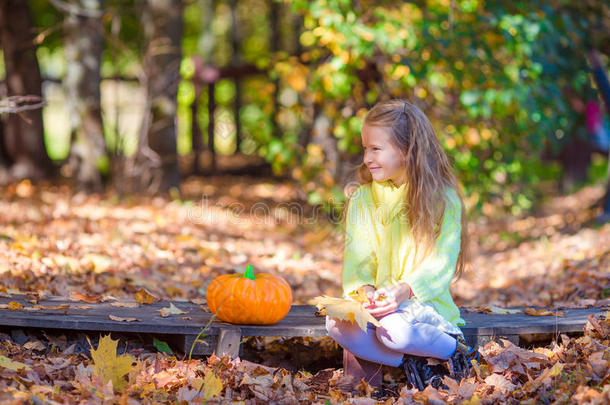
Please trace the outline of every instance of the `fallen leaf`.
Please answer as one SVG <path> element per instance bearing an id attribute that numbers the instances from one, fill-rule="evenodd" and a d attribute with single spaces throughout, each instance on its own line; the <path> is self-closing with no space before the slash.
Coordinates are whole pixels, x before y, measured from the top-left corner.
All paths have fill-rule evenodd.
<path id="1" fill-rule="evenodd" d="M 218 395 L 223 391 L 223 385 L 221 379 L 212 372 L 210 371 L 206 371 L 204 376 L 203 383 L 203 392 L 204 400 L 206 401 Z"/>
<path id="2" fill-rule="evenodd" d="M 90 353 L 94 364 L 94 373 L 101 378 L 104 384 L 111 380 L 115 390 L 120 391 L 127 383 L 123 378 L 124 375 L 128 374 L 132 367 L 132 363 L 136 360 L 130 355 L 126 354 L 117 356 L 117 350 L 118 340 L 112 340 L 109 334 L 100 338 L 97 349 L 94 350 L 90 343 L 91 349 Z"/>
<path id="3" fill-rule="evenodd" d="M 138 321 L 140 320 L 136 318 L 126 317 L 120 317 L 109 314 L 108 317 L 109 319 L 120 322 L 133 322 Z"/>
<path id="4" fill-rule="evenodd" d="M 138 303 L 143 304 L 153 304 L 156 298 L 145 289 L 140 289 L 135 295 L 135 299 Z"/>
<path id="5" fill-rule="evenodd" d="M 563 370 L 564 364 L 557 362 L 550 368 L 546 368 L 532 383 L 534 388 L 535 388 L 542 384 L 550 384 L 552 378 L 560 374 Z"/>
<path id="6" fill-rule="evenodd" d="M 371 393 L 375 390 L 370 384 L 363 379 L 361 379 L 359 383 L 356 385 L 355 390 L 363 395 L 367 397 L 370 397 Z"/>
<path id="7" fill-rule="evenodd" d="M 320 309 L 325 308 L 326 313 L 329 317 L 352 322 L 356 322 L 363 331 L 366 331 L 368 322 L 376 326 L 381 326 L 378 320 L 373 317 L 369 312 L 365 310 L 359 302 L 325 296 L 313 298 L 314 305 L 315 305 Z"/>
<path id="8" fill-rule="evenodd" d="M 8 309 L 12 311 L 19 310 L 23 309 L 23 308 L 22 304 L 19 303 L 14 301 L 10 301 L 8 305 Z"/>
<path id="9" fill-rule="evenodd" d="M 524 313 L 531 316 L 564 316 L 564 313 L 560 311 L 554 312 L 551 311 L 547 309 L 543 308 L 538 309 L 529 307 L 531 308 L 525 308 Z"/>
<path id="10" fill-rule="evenodd" d="M 24 343 L 23 347 L 29 350 L 44 351 L 46 350 L 46 346 L 41 342 L 37 340 L 33 340 L 35 341 L 31 341 Z"/>
<path id="11" fill-rule="evenodd" d="M 167 317 L 171 315 L 176 315 L 185 314 L 186 312 L 181 310 L 175 306 L 174 305 L 173 303 L 170 303 L 170 306 L 165 308 L 160 309 L 160 315 L 163 317 Z"/>
<path id="12" fill-rule="evenodd" d="M 522 313 L 522 310 L 518 309 L 501 308 L 493 305 L 486 306 L 487 312 L 497 314 L 511 314 Z"/>
<path id="13" fill-rule="evenodd" d="M 70 307 L 70 305 L 59 305 L 57 306 L 40 306 L 39 310 L 40 309 L 49 310 L 60 310 L 69 309 Z"/>
<path id="14" fill-rule="evenodd" d="M 70 296 L 70 300 L 76 301 L 74 300 L 83 301 L 89 303 L 98 303 L 101 301 L 102 297 L 101 295 L 89 296 L 83 294 L 77 293 L 75 293 Z"/>
<path id="15" fill-rule="evenodd" d="M 461 401 L 461 405 L 477 405 L 481 404 L 481 400 L 479 396 L 475 393 L 469 400 L 466 400 L 462 402 Z"/>
<path id="16" fill-rule="evenodd" d="M 118 307 L 135 308 L 139 307 L 139 304 L 136 302 L 114 302 L 110 304 L 110 305 L 114 307 Z"/>
<path id="17" fill-rule="evenodd" d="M 190 302 L 195 304 L 198 305 L 203 305 L 207 303 L 207 300 L 204 298 L 193 298 L 195 299 L 191 299 Z"/>
<path id="18" fill-rule="evenodd" d="M 114 264 L 113 260 L 110 256 L 101 254 L 89 253 L 82 258 L 82 262 L 90 265 L 95 272 L 100 273 L 105 271 L 109 269 Z"/>
<path id="19" fill-rule="evenodd" d="M 163 370 L 158 373 L 154 375 L 153 379 L 156 387 L 160 389 L 167 387 L 170 388 L 181 384 L 181 380 L 175 372 L 166 370 Z"/>
<path id="20" fill-rule="evenodd" d="M 173 356 L 173 352 L 167 343 L 163 341 L 161 341 L 154 337 L 153 342 L 153 346 L 159 350 L 160 352 L 165 353 Z"/>
<path id="21" fill-rule="evenodd" d="M 366 303 L 373 302 L 367 296 L 364 288 L 362 287 L 361 287 L 349 293 L 349 297 L 356 301 L 360 303 Z"/>
<path id="22" fill-rule="evenodd" d="M 20 362 L 14 361 L 4 356 L 0 356 L 0 367 L 3 367 L 11 370 L 18 371 L 24 368 L 27 370 L 31 370 L 31 367 L 25 364 Z"/>
<path id="23" fill-rule="evenodd" d="M 504 391 L 511 392 L 517 387 L 509 381 L 502 375 L 494 373 L 485 378 L 485 383 L 489 385 L 495 386 Z"/>

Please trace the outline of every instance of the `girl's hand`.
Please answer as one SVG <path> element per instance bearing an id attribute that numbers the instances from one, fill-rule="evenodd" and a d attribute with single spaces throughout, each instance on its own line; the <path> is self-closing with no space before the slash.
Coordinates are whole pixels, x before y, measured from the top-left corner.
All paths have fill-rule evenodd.
<path id="1" fill-rule="evenodd" d="M 374 287 L 370 285 L 365 285 L 361 287 L 360 288 L 365 291 L 364 292 L 367 298 L 371 301 L 373 301 L 375 298 L 376 291 Z M 371 305 L 369 304 L 364 304 L 367 305 Z"/>
<path id="2" fill-rule="evenodd" d="M 382 288 L 375 291 L 374 298 L 374 303 L 370 304 L 363 304 L 364 308 L 375 318 L 379 318 L 396 311 L 401 304 L 409 299 L 413 296 L 411 289 L 405 282 L 396 286 L 386 288 Z M 381 297 L 385 297 L 384 299 L 380 300 Z"/>

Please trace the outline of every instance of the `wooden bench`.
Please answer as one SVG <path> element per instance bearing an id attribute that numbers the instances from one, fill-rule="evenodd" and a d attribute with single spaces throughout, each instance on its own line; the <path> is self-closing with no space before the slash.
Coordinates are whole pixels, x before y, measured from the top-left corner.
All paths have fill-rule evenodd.
<path id="1" fill-rule="evenodd" d="M 160 309 L 170 307 L 170 301 L 156 302 L 151 305 L 138 305 L 134 302 L 114 301 L 99 303 L 88 303 L 80 301 L 72 301 L 57 297 L 31 302 L 25 295 L 0 296 L 0 326 L 62 330 L 137 333 L 163 335 L 167 341 L 173 342 L 183 353 L 188 353 L 200 332 L 207 327 L 203 335 L 193 349 L 193 355 L 227 354 L 233 357 L 238 356 L 242 337 L 248 336 L 311 337 L 326 337 L 325 318 L 315 316 L 315 306 L 294 305 L 288 315 L 277 324 L 265 326 L 251 325 L 234 325 L 222 322 L 210 322 L 212 315 L 202 309 L 200 305 L 189 302 L 171 301 L 175 306 L 186 313 L 161 318 Z M 530 316 L 522 313 L 514 314 L 470 313 L 462 311 L 462 317 L 468 322 L 462 329 L 469 344 L 482 345 L 493 339 L 504 338 L 519 345 L 519 338 L 527 335 L 581 332 L 590 314 L 606 313 L 604 308 L 562 309 L 564 316 Z M 19 303 L 23 308 L 14 310 L 8 309 L 11 302 Z M 112 320 L 110 316 L 127 319 L 136 318 L 132 322 Z M 117 305 L 132 305 L 127 307 Z"/>

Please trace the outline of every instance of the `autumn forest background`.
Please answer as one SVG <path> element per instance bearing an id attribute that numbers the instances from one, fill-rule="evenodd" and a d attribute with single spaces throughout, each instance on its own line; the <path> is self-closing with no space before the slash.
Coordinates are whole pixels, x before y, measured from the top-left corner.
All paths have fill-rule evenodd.
<path id="1" fill-rule="evenodd" d="M 409 99 L 427 114 L 452 161 L 465 198 L 470 240 L 468 270 L 451 288 L 460 308 L 539 306 L 554 308 L 610 307 L 610 142 L 608 73 L 610 68 L 610 6 L 601 1 L 363 0 L 0 0 L 0 295 L 34 293 L 44 296 L 131 299 L 144 288 L 159 300 L 201 300 L 215 275 L 243 271 L 248 263 L 258 271 L 281 275 L 291 284 L 295 303 L 304 304 L 319 294 L 339 296 L 343 240 L 340 220 L 345 200 L 357 184 L 356 169 L 362 159 L 360 129 L 367 110 L 378 101 L 393 98 Z M 47 402 L 158 401 L 162 402 L 219 400 L 332 402 L 373 400 L 366 385 L 350 391 L 340 387 L 340 350 L 328 339 L 251 339 L 243 363 L 213 357 L 193 360 L 124 336 L 118 350 L 134 357 L 129 369 L 113 387 L 96 374 L 91 349 L 83 335 L 54 335 L 4 328 L 0 334 L 0 398 Z M 393 404 L 421 400 L 457 402 L 552 401 L 610 401 L 610 322 L 604 316 L 593 319 L 580 336 L 560 336 L 522 348 L 490 344 L 481 349 L 485 359 L 481 372 L 455 387 L 418 394 L 405 390 L 401 374 L 389 371 L 386 380 L 396 395 L 383 398 Z M 201 389 L 213 377 L 219 392 Z"/>

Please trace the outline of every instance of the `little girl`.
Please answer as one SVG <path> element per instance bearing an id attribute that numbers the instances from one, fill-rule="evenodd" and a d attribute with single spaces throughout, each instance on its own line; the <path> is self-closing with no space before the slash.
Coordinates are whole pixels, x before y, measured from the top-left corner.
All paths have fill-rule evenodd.
<path id="1" fill-rule="evenodd" d="M 344 297 L 361 287 L 372 302 L 363 306 L 382 324 L 377 328 L 369 323 L 366 333 L 353 323 L 327 318 L 327 332 L 349 353 L 360 359 L 384 365 L 404 367 L 410 384 L 422 390 L 426 384 L 438 385 L 444 367 L 426 368 L 427 356 L 448 361 L 449 374 L 459 378 L 469 371 L 469 361 L 477 352 L 465 344 L 460 326 L 465 324 L 450 294 L 449 287 L 454 275 L 460 275 L 464 266 L 464 249 L 466 242 L 463 207 L 452 168 L 430 122 L 421 110 L 408 102 L 393 100 L 375 105 L 365 118 L 361 134 L 365 157 L 358 173 L 362 184 L 350 197 L 345 211 L 346 235 L 342 279 Z M 344 371 L 349 374 L 347 361 L 344 355 Z"/>

